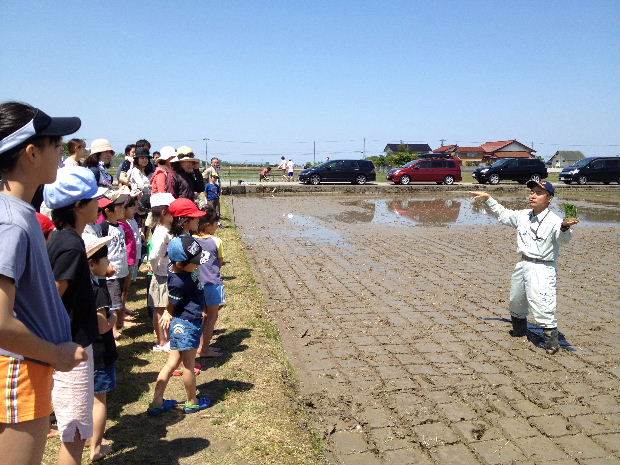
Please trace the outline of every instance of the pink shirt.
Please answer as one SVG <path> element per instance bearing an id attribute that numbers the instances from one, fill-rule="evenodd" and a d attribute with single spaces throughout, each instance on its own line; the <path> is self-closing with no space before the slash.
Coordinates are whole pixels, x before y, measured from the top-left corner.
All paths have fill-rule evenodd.
<path id="1" fill-rule="evenodd" d="M 125 234 L 125 238 L 127 254 L 127 260 L 129 266 L 136 266 L 136 242 L 133 230 L 126 220 L 119 220 L 119 224 L 123 230 Z"/>

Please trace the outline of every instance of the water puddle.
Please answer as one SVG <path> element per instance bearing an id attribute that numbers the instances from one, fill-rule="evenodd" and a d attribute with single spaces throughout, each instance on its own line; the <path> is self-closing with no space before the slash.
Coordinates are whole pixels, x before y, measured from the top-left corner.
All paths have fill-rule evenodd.
<path id="1" fill-rule="evenodd" d="M 333 216 L 336 220 L 346 223 L 371 223 L 397 225 L 442 226 L 485 225 L 496 224 L 497 220 L 482 203 L 476 202 L 470 197 L 421 197 L 413 198 L 381 199 L 360 200 L 355 202 L 347 201 L 345 207 L 352 208 Z M 620 206 L 573 201 L 579 212 L 580 226 L 620 226 Z M 528 208 L 527 199 L 500 199 L 502 205 L 512 209 L 519 209 Z M 551 207 L 553 211 L 563 218 L 562 202 L 554 202 Z"/>
<path id="2" fill-rule="evenodd" d="M 297 214 L 289 213 L 284 216 L 298 228 L 294 229 L 288 229 L 281 234 L 292 236 L 301 237 L 317 244 L 325 244 L 352 250 L 352 246 L 337 232 L 324 226 L 314 217 Z"/>

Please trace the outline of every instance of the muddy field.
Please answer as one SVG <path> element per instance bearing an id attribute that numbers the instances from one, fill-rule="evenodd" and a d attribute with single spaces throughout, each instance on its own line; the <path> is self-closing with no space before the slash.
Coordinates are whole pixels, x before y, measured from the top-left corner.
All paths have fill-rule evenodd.
<path id="1" fill-rule="evenodd" d="M 541 331 L 531 325 L 531 340 L 509 338 L 508 301 L 510 275 L 516 261 L 515 231 L 499 225 L 463 196 L 374 198 L 338 195 L 235 197 L 235 218 L 241 229 L 271 313 L 281 331 L 286 349 L 299 374 L 303 402 L 316 413 L 317 425 L 326 436 L 329 460 L 334 463 L 487 463 L 620 463 L 620 346 L 618 342 L 620 206 L 611 202 L 599 204 L 578 203 L 583 224 L 576 226 L 574 240 L 563 248 L 559 266 L 558 311 L 563 351 L 550 357 L 534 345 Z M 526 202 L 500 198 L 513 208 Z"/>

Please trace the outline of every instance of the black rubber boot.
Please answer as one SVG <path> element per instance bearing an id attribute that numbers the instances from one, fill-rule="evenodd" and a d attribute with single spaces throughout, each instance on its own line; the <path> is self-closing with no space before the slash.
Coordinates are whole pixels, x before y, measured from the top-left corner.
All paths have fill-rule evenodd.
<path id="1" fill-rule="evenodd" d="M 545 342 L 545 349 L 547 353 L 552 355 L 558 352 L 560 347 L 559 345 L 558 332 L 557 328 L 544 328 Z"/>
<path id="2" fill-rule="evenodd" d="M 518 318 L 511 315 L 512 328 L 509 332 L 510 336 L 515 337 L 522 337 L 527 335 L 527 318 Z"/>

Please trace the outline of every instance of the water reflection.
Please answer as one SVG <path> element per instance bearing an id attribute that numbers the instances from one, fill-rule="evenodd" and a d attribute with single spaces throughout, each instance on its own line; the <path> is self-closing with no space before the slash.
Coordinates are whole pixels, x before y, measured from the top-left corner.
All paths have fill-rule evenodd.
<path id="1" fill-rule="evenodd" d="M 455 223 L 458 219 L 461 207 L 461 201 L 452 199 L 434 199 L 424 200 L 410 199 L 408 200 L 392 200 L 387 203 L 388 209 L 401 217 L 405 217 L 413 221 L 417 224 L 428 225 L 435 225 L 439 226 L 451 223 Z"/>
<path id="2" fill-rule="evenodd" d="M 349 223 L 360 223 L 397 224 L 429 226 L 479 225 L 496 224 L 496 220 L 482 202 L 474 202 L 471 197 L 422 197 L 408 198 L 376 199 L 341 202 L 344 206 L 350 208 L 330 217 L 342 222 Z M 572 202 L 578 207 L 581 226 L 620 226 L 620 207 L 582 202 Z M 522 198 L 500 199 L 503 205 L 511 209 L 523 209 L 528 207 L 527 199 Z M 551 210 L 563 217 L 563 202 L 555 202 L 551 205 Z"/>

